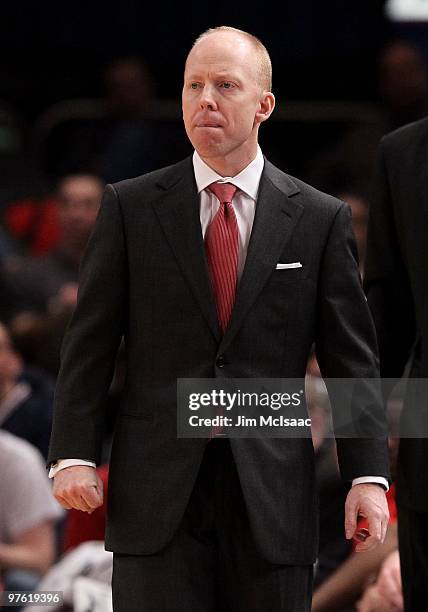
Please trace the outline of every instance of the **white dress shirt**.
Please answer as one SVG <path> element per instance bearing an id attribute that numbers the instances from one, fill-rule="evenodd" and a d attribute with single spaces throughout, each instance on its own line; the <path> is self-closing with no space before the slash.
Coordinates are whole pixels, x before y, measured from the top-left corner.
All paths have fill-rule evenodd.
<path id="1" fill-rule="evenodd" d="M 233 177 L 225 177 L 220 175 L 206 164 L 195 150 L 193 157 L 193 165 L 200 204 L 200 219 L 203 237 L 210 223 L 220 207 L 220 203 L 216 196 L 208 189 L 209 185 L 215 182 L 229 182 L 234 184 L 238 189 L 233 198 L 232 203 L 237 219 L 239 235 L 238 268 L 237 273 L 240 280 L 245 263 L 246 256 L 254 219 L 259 186 L 264 166 L 264 158 L 261 150 L 258 145 L 256 157 L 240 173 Z M 87 465 L 95 468 L 95 462 L 75 459 L 64 459 L 59 461 L 50 468 L 49 477 L 53 477 L 59 470 L 75 465 Z M 388 483 L 385 478 L 368 476 L 354 479 L 351 484 L 378 483 L 388 489 Z"/>
<path id="2" fill-rule="evenodd" d="M 264 166 L 264 158 L 259 145 L 255 159 L 238 174 L 234 177 L 225 177 L 221 176 L 208 166 L 195 151 L 193 157 L 193 164 L 197 188 L 200 200 L 200 219 L 203 237 L 205 237 L 206 230 L 220 207 L 220 203 L 216 196 L 207 188 L 211 184 L 215 182 L 221 183 L 232 182 L 238 189 L 233 198 L 233 207 L 237 220 L 239 236 L 238 265 L 237 274 L 240 280 L 244 266 L 255 214 L 255 210 L 260 181 Z"/>

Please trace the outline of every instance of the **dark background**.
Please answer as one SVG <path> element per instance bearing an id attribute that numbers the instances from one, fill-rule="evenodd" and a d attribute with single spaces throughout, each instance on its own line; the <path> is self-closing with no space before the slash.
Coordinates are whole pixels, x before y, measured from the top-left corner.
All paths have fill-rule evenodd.
<path id="1" fill-rule="evenodd" d="M 197 1 L 179 2 L 139 2 L 123 0 L 112 4 L 96 2 L 2 2 L 2 32 L 0 40 L 1 60 L 0 97 L 28 117 L 33 118 L 47 105 L 65 98 L 98 96 L 101 92 L 100 67 L 109 60 L 120 55 L 139 54 L 146 58 L 152 72 L 158 97 L 177 98 L 180 94 L 183 62 L 194 39 L 206 28 L 224 24 L 247 30 L 261 38 L 271 53 L 274 70 L 274 89 L 280 100 L 295 99 L 375 99 L 376 55 L 393 31 L 384 18 L 384 0 L 341 1 L 327 0 L 301 0 L 290 2 L 217 2 L 214 8 Z"/>
<path id="2" fill-rule="evenodd" d="M 114 59 L 135 55 L 145 60 L 153 81 L 155 100 L 175 102 L 157 126 L 166 145 L 160 165 L 175 162 L 191 151 L 181 123 L 180 102 L 184 61 L 195 38 L 208 27 L 230 25 L 252 32 L 265 43 L 272 57 L 273 69 L 273 88 L 277 101 L 277 111 L 261 131 L 261 143 L 264 151 L 274 163 L 325 190 L 336 189 L 326 180 L 320 180 L 311 167 L 318 164 L 317 158 L 342 143 L 351 150 L 355 144 L 346 143 L 347 133 L 356 126 L 372 132 L 355 146 L 361 159 L 365 149 L 373 150 L 383 132 L 419 116 L 424 110 L 418 109 L 382 126 L 370 113 L 384 110 L 379 89 L 379 57 L 388 42 L 398 38 L 415 43 L 428 61 L 428 30 L 426 24 L 392 24 L 385 16 L 385 0 L 291 0 L 280 2 L 220 1 L 209 5 L 193 0 L 186 2 L 142 2 L 124 0 L 112 4 L 97 2 L 4 2 L 1 9 L 0 66 L 0 108 L 11 114 L 5 120 L 6 129 L 0 126 L 0 146 L 2 150 L 12 144 L 4 156 L 0 150 L 0 208 L 9 201 L 49 190 L 58 174 L 78 169 L 78 158 L 74 164 L 56 163 L 70 148 L 60 131 L 46 129 L 46 111 L 64 100 L 102 100 L 104 93 L 103 68 Z M 343 105 L 329 114 L 329 102 Z M 2 137 L 5 133 L 10 142 L 3 146 Z M 341 173 L 350 173 L 345 163 Z M 349 104 L 357 104 L 354 112 Z"/>

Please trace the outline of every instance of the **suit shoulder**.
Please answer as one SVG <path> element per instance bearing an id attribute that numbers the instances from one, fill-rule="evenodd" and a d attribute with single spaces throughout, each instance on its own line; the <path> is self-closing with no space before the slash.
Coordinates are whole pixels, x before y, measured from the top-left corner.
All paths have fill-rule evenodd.
<path id="1" fill-rule="evenodd" d="M 332 195 L 326 193 L 303 181 L 292 176 L 292 179 L 298 186 L 302 195 L 304 198 L 305 206 L 324 210 L 324 211 L 334 215 L 342 208 L 348 206 L 343 201 Z"/>
<path id="2" fill-rule="evenodd" d="M 410 145 L 421 143 L 428 143 L 428 116 L 426 118 L 416 121 L 401 127 L 385 135 L 381 141 L 381 147 L 388 150 Z"/>
<path id="3" fill-rule="evenodd" d="M 349 206 L 337 198 L 322 191 L 307 183 L 300 179 L 286 173 L 269 163 L 267 164 L 267 175 L 277 188 L 281 189 L 285 193 L 293 200 L 303 207 L 308 212 L 317 216 L 317 218 L 332 219 L 340 209 Z"/>
<path id="4" fill-rule="evenodd" d="M 191 158 L 189 157 L 177 163 L 140 175 L 136 177 L 127 179 L 114 183 L 111 185 L 118 196 L 120 200 L 136 197 L 143 195 L 147 198 L 154 194 L 158 191 L 159 185 L 171 185 L 179 179 L 185 172 L 191 168 Z"/>

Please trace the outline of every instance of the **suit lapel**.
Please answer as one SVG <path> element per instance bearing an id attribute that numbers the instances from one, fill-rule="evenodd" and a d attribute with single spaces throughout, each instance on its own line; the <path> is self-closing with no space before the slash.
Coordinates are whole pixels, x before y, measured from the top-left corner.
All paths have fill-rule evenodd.
<path id="1" fill-rule="evenodd" d="M 199 203 L 191 157 L 173 167 L 157 184 L 166 192 L 152 204 L 180 267 L 189 285 L 216 340 L 220 342 L 220 335 L 214 299 L 210 283 L 206 261 L 200 219 Z"/>
<path id="2" fill-rule="evenodd" d="M 229 325 L 222 339 L 220 351 L 224 351 L 236 334 L 242 324 L 247 313 L 273 271 L 288 240 L 295 226 L 303 211 L 302 205 L 290 199 L 294 195 L 300 192 L 298 187 L 289 177 L 265 160 L 265 166 L 261 179 L 254 223 L 248 248 L 246 261 L 241 280 L 238 286 L 236 299 Z"/>
<path id="3" fill-rule="evenodd" d="M 225 350 L 241 326 L 248 311 L 272 273 L 288 240 L 303 210 L 302 205 L 290 198 L 300 192 L 296 184 L 285 174 L 266 161 L 260 185 L 255 217 L 242 278 L 238 286 L 236 300 L 228 327 L 222 339 L 219 329 L 214 297 L 210 283 L 200 222 L 199 202 L 191 157 L 187 159 L 171 168 L 159 179 L 158 184 L 163 191 L 162 196 L 153 202 L 153 207 L 178 263 L 205 318 L 215 338 L 220 344 L 220 351 Z"/>

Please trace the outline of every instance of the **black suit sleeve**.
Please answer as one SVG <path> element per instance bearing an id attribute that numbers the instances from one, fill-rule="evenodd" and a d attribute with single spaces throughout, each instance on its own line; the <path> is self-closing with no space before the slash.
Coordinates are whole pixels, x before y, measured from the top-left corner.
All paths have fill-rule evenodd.
<path id="1" fill-rule="evenodd" d="M 370 309 L 374 319 L 378 339 L 382 377 L 393 378 L 401 377 L 415 337 L 416 329 L 413 300 L 408 276 L 397 233 L 385 153 L 385 145 L 387 144 L 384 140 L 379 147 L 378 157 L 372 185 L 369 218 L 367 252 L 364 284 Z"/>
<path id="2" fill-rule="evenodd" d="M 358 255 L 352 227 L 349 205 L 341 204 L 333 221 L 321 264 L 317 305 L 316 354 L 322 374 L 326 380 L 332 407 L 340 469 L 343 479 L 348 480 L 363 476 L 380 476 L 389 477 L 385 414 L 378 385 L 364 382 L 379 377 L 376 335 L 372 319 L 362 287 L 358 266 Z M 336 381 L 344 378 L 358 383 L 358 403 L 350 414 L 350 393 L 355 398 L 355 386 Z M 344 413 L 352 415 L 353 424 L 347 433 L 347 418 Z M 348 437 L 354 430 L 359 437 Z M 339 428 L 338 423 L 345 423 L 344 429 Z"/>
<path id="3" fill-rule="evenodd" d="M 105 402 L 113 374 L 116 354 L 122 337 L 125 332 L 124 325 L 127 306 L 127 270 L 125 240 L 120 207 L 117 194 L 113 186 L 107 185 L 96 223 L 90 238 L 81 264 L 77 305 L 64 339 L 61 352 L 61 365 L 55 394 L 53 427 L 48 458 L 48 464 L 62 458 L 91 459 L 99 463 L 105 422 Z"/>

